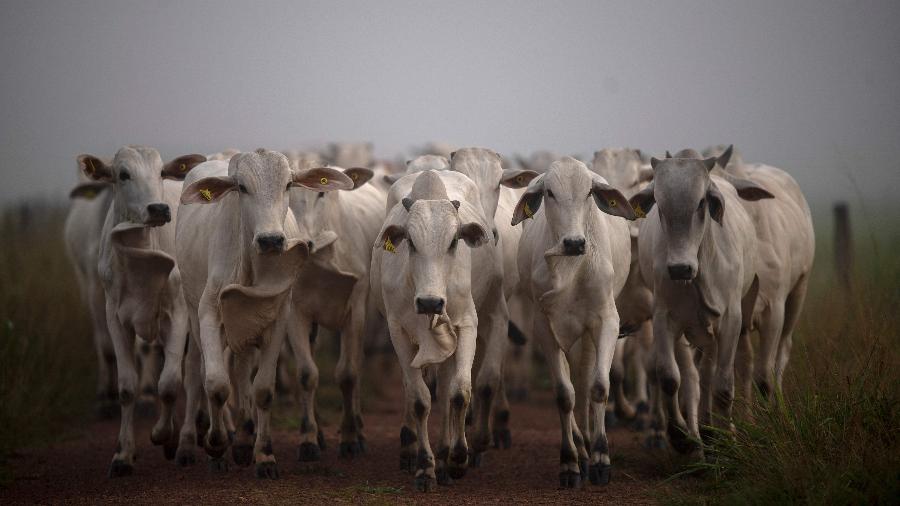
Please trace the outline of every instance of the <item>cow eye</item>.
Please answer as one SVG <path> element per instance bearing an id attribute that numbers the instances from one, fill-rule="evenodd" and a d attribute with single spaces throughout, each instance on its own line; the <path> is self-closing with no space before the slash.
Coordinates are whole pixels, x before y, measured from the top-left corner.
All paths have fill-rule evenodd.
<path id="1" fill-rule="evenodd" d="M 704 198 L 702 198 L 699 203 L 698 208 L 698 212 L 702 212 L 705 208 L 706 203 L 706 199 Z"/>
<path id="2" fill-rule="evenodd" d="M 458 242 L 458 237 L 454 237 L 450 244 L 448 251 L 453 251 L 456 249 Z"/>
<path id="3" fill-rule="evenodd" d="M 555 196 L 552 191 L 548 189 L 547 192 L 547 197 L 550 198 L 554 198 L 555 200 Z"/>
<path id="4" fill-rule="evenodd" d="M 407 238 L 408 243 L 409 245 L 409 249 L 411 253 L 416 252 L 417 250 L 414 244 L 411 239 Z"/>
<path id="5" fill-rule="evenodd" d="M 131 178 L 130 174 L 126 171 L 121 171 L 119 174 L 119 180 L 122 181 L 126 181 L 131 179 Z"/>
<path id="6" fill-rule="evenodd" d="M 320 199 L 324 197 L 325 195 L 325 193 L 323 192 L 318 192 L 317 199 Z"/>
<path id="7" fill-rule="evenodd" d="M 246 194 L 248 193 L 246 188 L 243 184 L 239 184 L 238 188 L 240 193 Z"/>
<path id="8" fill-rule="evenodd" d="M 289 191 L 291 187 L 292 183 L 288 183 L 286 186 L 285 191 Z"/>

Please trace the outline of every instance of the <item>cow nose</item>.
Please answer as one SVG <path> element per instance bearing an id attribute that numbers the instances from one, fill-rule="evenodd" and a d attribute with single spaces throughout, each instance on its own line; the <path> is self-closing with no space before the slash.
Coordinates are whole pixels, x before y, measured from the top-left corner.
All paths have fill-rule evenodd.
<path id="1" fill-rule="evenodd" d="M 442 297 L 427 296 L 425 297 L 416 297 L 416 309 L 418 314 L 439 314 L 443 313 L 445 301 Z"/>
<path id="2" fill-rule="evenodd" d="M 692 266 L 688 264 L 668 264 L 668 270 L 671 280 L 689 280 L 693 278 L 694 271 Z"/>
<path id="3" fill-rule="evenodd" d="M 570 255 L 574 256 L 579 255 L 583 255 L 585 252 L 585 246 L 586 240 L 582 237 L 573 237 L 569 238 L 563 238 L 563 247 L 565 255 Z"/>
<path id="4" fill-rule="evenodd" d="M 267 234 L 263 235 L 259 235 L 256 240 L 260 251 L 263 253 L 280 252 L 283 250 L 285 242 L 285 237 L 281 234 Z"/>
<path id="5" fill-rule="evenodd" d="M 163 203 L 156 203 L 147 205 L 147 214 L 151 221 L 160 221 L 169 222 L 171 219 L 171 214 L 170 209 L 168 205 Z"/>

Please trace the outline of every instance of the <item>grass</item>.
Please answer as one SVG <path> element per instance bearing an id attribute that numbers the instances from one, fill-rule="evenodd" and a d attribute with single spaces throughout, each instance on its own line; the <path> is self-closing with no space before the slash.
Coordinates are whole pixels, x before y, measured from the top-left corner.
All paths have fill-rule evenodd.
<path id="1" fill-rule="evenodd" d="M 829 273 L 819 268 L 798 329 L 782 395 L 770 403 L 754 402 L 748 419 L 736 420 L 736 437 L 721 436 L 714 446 L 715 456 L 706 463 L 690 465 L 682 472 L 700 474 L 700 479 L 681 480 L 680 494 L 667 498 L 677 503 L 751 504 L 896 504 L 900 495 L 900 335 L 900 240 L 895 232 L 888 228 L 875 248 L 866 248 L 856 263 L 853 291 L 845 291 Z M 830 248 L 819 248 L 820 255 Z"/>
<path id="2" fill-rule="evenodd" d="M 15 449 L 44 443 L 67 434 L 66 428 L 76 427 L 89 416 L 95 381 L 95 357 L 88 318 L 79 301 L 79 294 L 72 270 L 65 256 L 62 235 L 65 209 L 42 204 L 36 204 L 8 210 L 0 216 L 0 234 L 4 245 L 0 249 L 0 427 L 5 428 L 0 433 L 0 482 L 9 482 L 11 476 L 7 462 Z"/>

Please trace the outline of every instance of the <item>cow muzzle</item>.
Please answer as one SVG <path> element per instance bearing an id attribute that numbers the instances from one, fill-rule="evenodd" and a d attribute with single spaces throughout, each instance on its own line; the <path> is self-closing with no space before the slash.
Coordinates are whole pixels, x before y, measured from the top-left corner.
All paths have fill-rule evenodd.
<path id="1" fill-rule="evenodd" d="M 690 264 L 682 263 L 677 263 L 675 264 L 669 264 L 667 267 L 670 279 L 674 281 L 687 282 L 691 281 L 696 275 L 696 268 Z"/>
<path id="2" fill-rule="evenodd" d="M 416 312 L 419 314 L 428 314 L 426 315 L 442 314 L 445 306 L 445 298 L 434 296 L 423 296 L 415 298 Z"/>
<path id="3" fill-rule="evenodd" d="M 154 203 L 148 205 L 146 208 L 146 212 L 144 222 L 145 225 L 154 226 L 161 226 L 171 221 L 171 211 L 169 206 L 164 203 Z"/>
<path id="4" fill-rule="evenodd" d="M 279 233 L 268 233 L 266 234 L 258 234 L 255 241 L 257 250 L 262 254 L 269 254 L 280 253 L 284 251 L 286 240 L 284 235 Z"/>
<path id="5" fill-rule="evenodd" d="M 586 246 L 586 241 L 584 237 L 576 236 L 572 237 L 567 237 L 563 239 L 563 253 L 567 256 L 579 256 L 585 254 Z"/>

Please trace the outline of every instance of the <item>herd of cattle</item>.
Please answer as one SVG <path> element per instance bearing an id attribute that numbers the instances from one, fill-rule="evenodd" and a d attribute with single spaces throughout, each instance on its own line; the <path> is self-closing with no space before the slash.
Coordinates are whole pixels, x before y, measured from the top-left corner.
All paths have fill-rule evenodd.
<path id="1" fill-rule="evenodd" d="M 324 444 L 314 400 L 320 375 L 312 354 L 317 328 L 331 329 L 341 342 L 335 376 L 343 397 L 339 453 L 351 458 L 365 451 L 360 393 L 364 341 L 390 339 L 402 372 L 405 399 L 400 438 L 400 465 L 414 474 L 415 487 L 424 492 L 462 477 L 491 446 L 509 447 L 507 380 L 512 367 L 511 339 L 529 341 L 543 353 L 553 385 L 561 429 L 559 485 L 604 484 L 611 478 L 605 422 L 608 401 L 624 418 L 645 417 L 650 439 L 700 458 L 711 427 L 730 431 L 734 397 L 768 396 L 780 388 L 814 256 L 814 237 L 809 208 L 794 178 L 776 167 L 744 163 L 732 148 L 710 147 L 704 157 L 690 149 L 648 160 L 635 149 L 602 149 L 588 165 L 575 158 L 539 154 L 512 165 L 491 149 L 471 148 L 413 158 L 402 171 L 372 159 L 370 145 L 346 144 L 322 153 L 263 150 L 180 156 L 164 164 L 156 149 L 126 145 L 110 160 L 88 155 L 78 156 L 80 175 L 64 234 L 93 323 L 99 366 L 99 393 L 121 404 L 121 431 L 109 471 L 110 477 L 132 474 L 135 454 L 133 419 L 138 397 L 153 392 L 161 408 L 150 438 L 180 465 L 190 465 L 202 446 L 213 470 L 227 470 L 226 449 L 239 466 L 254 463 L 257 478 L 278 478 L 271 433 L 271 413 L 282 354 L 292 354 L 300 417 L 299 461 L 319 461 Z M 435 451 L 429 438 L 430 382 L 436 381 L 435 403 L 442 417 Z M 183 388 L 187 412 L 176 428 L 176 399 Z M 146 343 L 158 343 L 162 364 L 155 363 Z M 625 397 L 624 378 L 634 383 L 632 399 Z"/>

